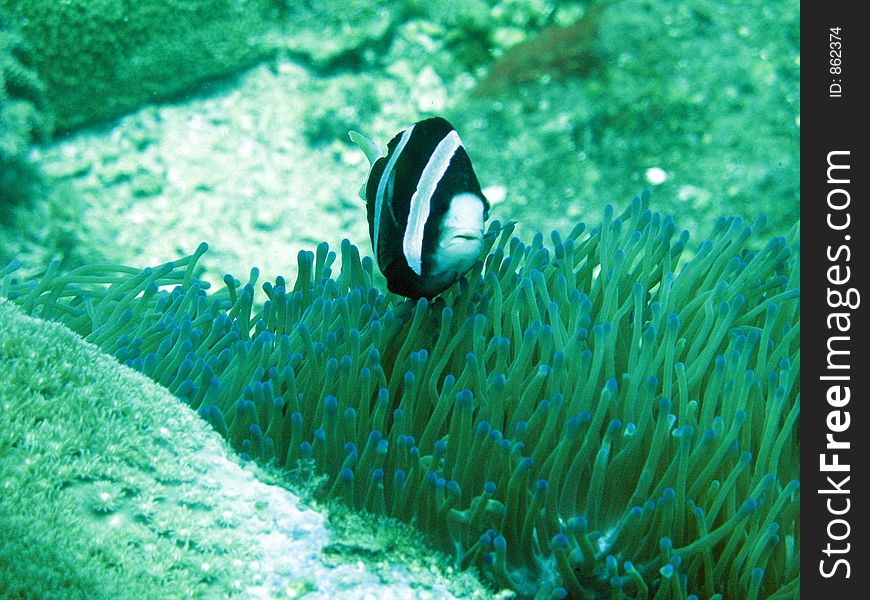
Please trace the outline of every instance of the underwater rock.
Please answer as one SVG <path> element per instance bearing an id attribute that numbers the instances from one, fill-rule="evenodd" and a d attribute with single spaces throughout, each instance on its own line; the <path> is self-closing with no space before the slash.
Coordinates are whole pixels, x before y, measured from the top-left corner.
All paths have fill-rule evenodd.
<path id="1" fill-rule="evenodd" d="M 143 197 L 156 196 L 162 192 L 164 185 L 164 177 L 154 173 L 146 172 L 134 178 L 132 184 L 132 193 L 134 197 Z"/>
<path id="2" fill-rule="evenodd" d="M 71 179 L 81 177 L 88 174 L 94 166 L 93 158 L 83 155 L 75 155 L 71 153 L 65 157 L 65 161 L 46 162 L 41 165 L 42 170 L 45 175 L 55 179 Z"/>
<path id="3" fill-rule="evenodd" d="M 105 163 L 101 166 L 97 173 L 98 179 L 103 185 L 108 186 L 129 181 L 142 170 L 135 154 L 129 154 L 121 157 L 117 160 Z"/>
<path id="4" fill-rule="evenodd" d="M 400 17 L 402 10 L 396 4 L 372 2 L 321 2 L 312 4 L 304 8 L 294 7 L 288 16 L 285 49 L 290 56 L 300 60 L 312 69 L 320 72 L 349 69 L 359 69 L 376 60 L 379 54 L 389 43 L 392 32 Z"/>

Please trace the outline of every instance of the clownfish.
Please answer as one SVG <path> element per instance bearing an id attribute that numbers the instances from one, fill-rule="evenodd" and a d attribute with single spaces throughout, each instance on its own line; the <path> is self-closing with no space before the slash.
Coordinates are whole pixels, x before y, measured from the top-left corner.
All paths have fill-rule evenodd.
<path id="1" fill-rule="evenodd" d="M 353 130 L 348 136 L 366 155 L 371 165 L 369 176 L 359 193 L 367 206 L 367 215 L 374 256 L 390 291 L 410 298 L 433 297 L 445 290 L 466 273 L 479 258 L 483 248 L 483 227 L 491 206 L 482 192 L 466 150 L 453 126 L 443 118 L 433 117 L 416 123 L 395 135 L 389 143 L 385 156 L 371 139 Z"/>

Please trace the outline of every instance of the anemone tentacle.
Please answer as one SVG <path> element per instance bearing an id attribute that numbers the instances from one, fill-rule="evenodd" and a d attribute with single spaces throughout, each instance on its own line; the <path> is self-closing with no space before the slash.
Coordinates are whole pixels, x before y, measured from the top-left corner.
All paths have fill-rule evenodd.
<path id="1" fill-rule="evenodd" d="M 799 286 L 798 229 L 755 250 L 763 220 L 748 226 L 737 218 L 722 218 L 691 258 L 682 259 L 689 237 L 669 217 L 650 211 L 645 194 L 620 215 L 608 208 L 601 226 L 551 234 L 549 249 L 539 233 L 528 246 L 512 235 L 513 224 L 492 223 L 485 239 L 485 256 L 466 278 L 435 301 L 408 301 L 374 288 L 373 262 L 345 239 L 337 254 L 324 245 L 298 255 L 298 276 L 292 285 L 282 278 L 261 285 L 267 299 L 258 299 L 256 269 L 245 284 L 228 275 L 217 292 L 194 276 L 205 245 L 190 256 L 143 271 L 115 265 L 93 265 L 62 275 L 55 266 L 22 282 L 14 279 L 15 266 L 3 270 L 0 290 L 35 315 L 63 322 L 128 365 L 161 382 L 203 416 L 245 456 L 292 469 L 300 459 L 309 460 L 329 479 L 321 491 L 356 508 L 413 521 L 461 567 L 473 566 L 525 597 L 619 598 L 680 597 L 791 597 L 799 588 L 798 544 Z"/>

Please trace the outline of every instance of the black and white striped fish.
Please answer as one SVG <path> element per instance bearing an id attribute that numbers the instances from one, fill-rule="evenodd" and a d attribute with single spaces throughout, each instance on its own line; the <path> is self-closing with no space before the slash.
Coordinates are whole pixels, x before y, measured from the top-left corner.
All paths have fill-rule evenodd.
<path id="1" fill-rule="evenodd" d="M 369 176 L 359 195 L 367 202 L 367 214 L 374 255 L 391 291 L 410 298 L 433 297 L 445 290 L 469 270 L 479 258 L 483 247 L 483 228 L 490 206 L 482 191 L 462 142 L 452 125 L 443 118 L 435 117 L 418 122 L 399 133 L 389 142 L 386 155 L 368 138 L 354 130 L 349 133 L 351 140 L 364 151 L 371 164 Z"/>

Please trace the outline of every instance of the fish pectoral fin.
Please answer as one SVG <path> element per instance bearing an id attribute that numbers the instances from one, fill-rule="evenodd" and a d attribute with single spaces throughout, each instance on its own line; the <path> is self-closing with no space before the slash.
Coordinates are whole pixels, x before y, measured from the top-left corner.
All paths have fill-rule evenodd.
<path id="1" fill-rule="evenodd" d="M 356 131 L 352 130 L 348 132 L 349 139 L 363 151 L 367 158 L 370 164 L 374 164 L 374 162 L 385 155 L 375 142 L 363 134 Z"/>

